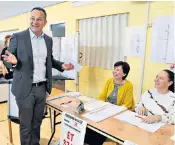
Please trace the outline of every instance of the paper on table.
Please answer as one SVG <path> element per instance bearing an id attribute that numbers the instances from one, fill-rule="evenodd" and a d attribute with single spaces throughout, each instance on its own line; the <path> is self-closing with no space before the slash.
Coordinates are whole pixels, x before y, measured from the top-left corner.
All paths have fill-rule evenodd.
<path id="1" fill-rule="evenodd" d="M 121 112 L 122 111 L 126 110 L 127 109 L 123 106 L 119 106 L 111 104 L 110 104 L 103 106 L 97 109 L 91 111 L 83 115 L 82 116 L 90 120 L 97 122 L 99 122 L 112 116 L 116 114 Z"/>
<path id="2" fill-rule="evenodd" d="M 126 140 L 125 140 L 123 145 L 138 145 L 130 141 Z"/>
<path id="3" fill-rule="evenodd" d="M 80 99 L 83 103 L 87 103 L 88 101 L 95 100 L 94 98 L 85 96 L 80 96 L 76 98 Z"/>
<path id="4" fill-rule="evenodd" d="M 175 135 L 171 136 L 173 137 L 170 137 L 171 140 L 175 141 Z"/>
<path id="5" fill-rule="evenodd" d="M 134 112 L 127 110 L 127 111 L 120 114 L 114 117 L 115 118 L 125 122 L 129 123 L 145 130 L 149 131 L 153 133 L 156 131 L 166 123 L 157 122 L 159 123 L 148 124 L 143 122 L 142 123 L 142 119 L 138 117 L 135 117 L 139 115 L 138 114 Z M 145 117 L 143 116 L 139 116 L 143 118 Z"/>
<path id="6" fill-rule="evenodd" d="M 94 100 L 96 99 L 89 101 L 88 102 L 84 104 L 86 110 L 91 111 L 95 109 L 97 109 L 106 105 L 110 104 L 111 103 L 101 101 L 99 100 Z"/>
<path id="7" fill-rule="evenodd" d="M 66 93 L 63 95 L 74 98 L 78 97 L 82 95 L 80 92 L 69 92 L 67 93 Z"/>

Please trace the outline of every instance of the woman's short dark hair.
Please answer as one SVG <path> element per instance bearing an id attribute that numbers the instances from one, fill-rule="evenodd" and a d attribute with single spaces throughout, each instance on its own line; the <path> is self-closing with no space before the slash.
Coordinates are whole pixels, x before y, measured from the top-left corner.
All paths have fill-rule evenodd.
<path id="1" fill-rule="evenodd" d="M 173 82 L 171 86 L 169 86 L 168 90 L 172 91 L 174 94 L 174 72 L 173 72 L 169 70 L 166 69 L 162 71 L 165 71 L 168 75 L 169 82 L 172 81 Z"/>
<path id="2" fill-rule="evenodd" d="M 45 16 L 45 20 L 47 16 L 47 13 L 46 12 L 43 8 L 39 7 L 35 7 L 30 11 L 32 12 L 34 10 L 38 10 L 43 12 Z"/>
<path id="3" fill-rule="evenodd" d="M 122 79 L 125 80 L 128 75 L 129 71 L 130 71 L 130 67 L 128 63 L 127 62 L 119 61 L 114 64 L 114 68 L 120 66 L 122 66 L 123 72 L 125 75 L 125 77 L 124 75 Z"/>

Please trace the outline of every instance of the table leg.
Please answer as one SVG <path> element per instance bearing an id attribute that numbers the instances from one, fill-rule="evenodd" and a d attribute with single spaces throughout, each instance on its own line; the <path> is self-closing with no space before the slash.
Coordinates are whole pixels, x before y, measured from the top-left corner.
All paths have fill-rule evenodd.
<path id="1" fill-rule="evenodd" d="M 52 134 L 48 143 L 48 145 L 50 145 L 52 139 L 55 133 L 56 123 L 56 111 L 54 109 L 54 113 L 53 124 L 53 130 Z"/>
<path id="2" fill-rule="evenodd" d="M 8 119 L 9 132 L 10 143 L 13 144 L 12 132 L 11 121 L 12 120 Z"/>
<path id="3" fill-rule="evenodd" d="M 51 108 L 49 108 L 50 120 L 51 132 L 53 132 L 53 131 L 52 118 Z"/>

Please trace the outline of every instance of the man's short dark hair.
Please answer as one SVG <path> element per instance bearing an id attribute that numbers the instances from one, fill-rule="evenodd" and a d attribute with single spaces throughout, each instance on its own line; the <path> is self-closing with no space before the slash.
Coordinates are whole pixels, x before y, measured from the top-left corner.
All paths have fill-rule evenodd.
<path id="1" fill-rule="evenodd" d="M 34 10 L 38 10 L 43 12 L 45 16 L 45 20 L 47 16 L 47 13 L 46 12 L 43 8 L 39 7 L 35 7 L 30 11 L 32 12 Z"/>
<path id="2" fill-rule="evenodd" d="M 127 62 L 119 61 L 114 64 L 114 68 L 120 66 L 122 66 L 123 72 L 125 75 L 125 77 L 124 75 L 122 79 L 125 80 L 128 75 L 129 71 L 130 71 L 130 67 L 128 63 Z"/>

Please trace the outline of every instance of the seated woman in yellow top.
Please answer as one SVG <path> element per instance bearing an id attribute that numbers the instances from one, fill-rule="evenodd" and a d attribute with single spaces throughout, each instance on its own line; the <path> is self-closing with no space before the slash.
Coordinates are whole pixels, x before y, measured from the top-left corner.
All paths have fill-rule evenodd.
<path id="1" fill-rule="evenodd" d="M 127 80 L 126 79 L 130 70 L 130 67 L 128 63 L 127 62 L 119 61 L 114 64 L 113 77 L 113 78 L 108 79 L 108 80 L 105 85 L 103 90 L 100 94 L 98 98 L 99 100 L 103 101 L 107 101 L 114 104 L 121 106 L 123 105 L 124 106 L 129 109 L 134 109 L 133 89 L 133 87 L 132 83 Z M 85 139 L 85 143 L 89 145 L 102 145 L 105 141 L 106 139 L 107 138 L 102 135 L 101 135 L 94 131 L 88 128 L 86 130 Z"/>
<path id="2" fill-rule="evenodd" d="M 127 62 L 119 61 L 114 64 L 113 77 L 113 78 L 108 79 L 103 89 L 98 98 L 99 100 L 112 103 L 120 106 L 124 106 L 129 109 L 134 109 L 133 89 L 133 86 L 131 82 L 127 80 L 126 79 L 130 70 L 130 67 L 128 63 Z"/>

